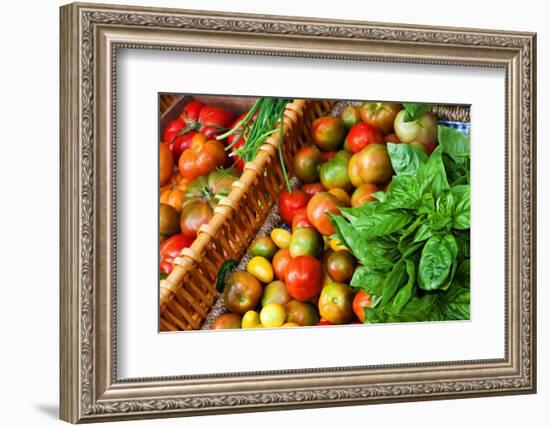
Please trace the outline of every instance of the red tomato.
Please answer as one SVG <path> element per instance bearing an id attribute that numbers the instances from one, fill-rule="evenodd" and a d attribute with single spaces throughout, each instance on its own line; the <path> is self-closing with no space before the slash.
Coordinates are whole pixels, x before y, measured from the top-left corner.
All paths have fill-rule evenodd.
<path id="1" fill-rule="evenodd" d="M 291 260 L 286 270 L 286 278 L 285 282 L 287 286 L 287 290 L 290 296 L 299 301 L 307 301 L 319 294 L 322 288 L 324 272 L 321 263 L 313 256 L 306 255 L 296 257 Z"/>
<path id="2" fill-rule="evenodd" d="M 178 119 L 173 120 L 166 125 L 163 135 L 163 141 L 169 144 L 171 144 L 173 141 L 185 127 L 185 123 L 180 118 L 176 118 Z"/>
<path id="3" fill-rule="evenodd" d="M 329 217 L 326 213 L 340 214 L 340 211 L 338 207 L 338 201 L 335 196 L 327 192 L 320 192 L 314 196 L 309 202 L 307 206 L 307 216 L 309 220 L 313 225 L 321 234 L 329 236 L 335 233 L 335 229 L 331 222 Z"/>
<path id="4" fill-rule="evenodd" d="M 334 157 L 338 152 L 339 151 L 329 151 L 327 152 L 321 152 L 321 154 L 323 162 L 326 162 L 333 159 Z"/>
<path id="5" fill-rule="evenodd" d="M 195 122 L 199 120 L 199 116 L 201 111 L 205 105 L 205 104 L 197 100 L 193 100 L 188 103 L 183 108 L 180 116 L 184 123 L 188 124 L 191 122 Z"/>
<path id="6" fill-rule="evenodd" d="M 425 143 L 424 146 L 429 155 L 430 154 L 437 148 L 437 144 L 431 143 Z"/>
<path id="7" fill-rule="evenodd" d="M 169 138 L 166 142 L 173 142 L 175 138 L 193 130 L 203 132 L 208 138 L 212 138 L 221 133 L 227 130 L 232 123 L 234 118 L 230 111 L 217 107 L 206 105 L 199 101 L 193 100 L 185 105 L 178 119 L 181 123 L 181 125 L 175 121 L 169 123 L 164 134 L 165 138 Z"/>
<path id="8" fill-rule="evenodd" d="M 383 139 L 384 139 L 384 142 L 389 143 L 393 143 L 397 144 L 401 143 L 397 137 L 395 133 L 389 133 L 391 134 L 386 134 Z"/>
<path id="9" fill-rule="evenodd" d="M 200 125 L 200 131 L 210 138 L 211 138 L 223 132 L 228 130 L 232 123 L 234 118 L 231 112 L 221 108 L 205 105 L 200 111 L 200 113 L 198 121 Z"/>
<path id="10" fill-rule="evenodd" d="M 173 141 L 170 143 L 169 147 L 173 154 L 176 160 L 180 158 L 179 157 L 186 149 L 190 148 L 194 139 L 196 139 L 196 135 L 200 133 L 192 129 L 191 131 L 175 137 Z"/>
<path id="11" fill-rule="evenodd" d="M 292 229 L 293 231 L 297 228 L 311 227 L 312 229 L 313 226 L 307 217 L 307 207 L 303 207 L 305 208 L 298 209 L 294 215 L 292 221 Z"/>
<path id="12" fill-rule="evenodd" d="M 292 219 L 294 215 L 298 209 L 306 207 L 308 202 L 308 198 L 306 194 L 302 191 L 298 189 L 293 189 L 291 194 L 286 188 L 280 194 L 278 203 L 280 218 L 288 225 L 292 225 Z"/>
<path id="13" fill-rule="evenodd" d="M 372 303 L 372 300 L 370 295 L 362 290 L 360 290 L 355 296 L 352 303 L 353 311 L 359 320 L 364 324 L 364 307 L 370 307 Z"/>
<path id="14" fill-rule="evenodd" d="M 172 265 L 175 258 L 180 254 L 181 250 L 191 245 L 194 239 L 189 237 L 187 237 L 182 234 L 177 234 L 164 241 L 160 246 L 160 272 L 168 274 L 172 271 Z"/>
<path id="15" fill-rule="evenodd" d="M 326 320 L 323 320 L 319 322 L 315 325 L 318 326 L 327 326 L 332 325 L 334 324 Z"/>
<path id="16" fill-rule="evenodd" d="M 361 122 L 353 126 L 350 130 L 346 138 L 346 142 L 350 150 L 354 153 L 356 153 L 360 151 L 368 145 L 374 143 L 383 143 L 383 135 L 378 129 L 371 125 L 365 122 Z"/>
<path id="17" fill-rule="evenodd" d="M 319 182 L 314 182 L 316 183 L 310 183 L 304 184 L 301 188 L 302 191 L 308 196 L 308 200 L 312 198 L 317 193 L 326 191 L 323 185 Z"/>
<path id="18" fill-rule="evenodd" d="M 191 146 L 181 154 L 178 164 L 179 169 L 182 176 L 191 181 L 200 176 L 205 176 L 217 168 L 223 165 L 226 157 L 226 153 L 223 145 L 221 142 L 214 140 L 205 141 L 206 137 L 202 134 L 197 134 L 193 139 Z"/>

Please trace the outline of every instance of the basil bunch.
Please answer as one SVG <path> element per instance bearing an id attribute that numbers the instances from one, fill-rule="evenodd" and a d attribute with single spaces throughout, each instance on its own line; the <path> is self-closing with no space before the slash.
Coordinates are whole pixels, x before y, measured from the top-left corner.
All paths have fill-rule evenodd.
<path id="1" fill-rule="evenodd" d="M 388 192 L 378 192 L 373 195 L 377 200 L 355 208 L 341 208 L 342 216 L 329 215 L 336 229 L 336 237 L 346 245 L 362 265 L 354 273 L 351 283 L 352 287 L 363 290 L 372 296 L 372 306 L 365 309 L 365 323 L 447 320 L 464 320 L 470 318 L 470 154 L 469 139 L 456 130 L 439 125 L 438 132 L 439 145 L 429 157 L 421 150 L 408 144 L 388 144 L 388 153 L 395 173 Z"/>

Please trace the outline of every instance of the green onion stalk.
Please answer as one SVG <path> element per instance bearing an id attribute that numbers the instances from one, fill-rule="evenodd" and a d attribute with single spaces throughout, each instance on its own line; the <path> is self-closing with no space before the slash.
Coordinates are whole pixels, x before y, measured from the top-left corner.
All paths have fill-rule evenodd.
<path id="1" fill-rule="evenodd" d="M 260 97 L 254 103 L 246 115 L 231 129 L 225 133 L 217 136 L 216 140 L 221 140 L 233 134 L 238 133 L 244 138 L 244 144 L 233 151 L 232 155 L 237 155 L 245 162 L 252 161 L 255 157 L 260 147 L 268 137 L 277 131 L 276 127 L 279 122 L 282 127 L 284 111 L 286 106 L 292 100 L 284 98 L 268 98 Z M 278 149 L 284 177 L 287 188 L 291 192 L 291 186 L 283 159 L 282 152 L 283 132 L 279 132 L 279 144 Z M 238 140 L 227 146 L 225 150 L 231 150 Z"/>

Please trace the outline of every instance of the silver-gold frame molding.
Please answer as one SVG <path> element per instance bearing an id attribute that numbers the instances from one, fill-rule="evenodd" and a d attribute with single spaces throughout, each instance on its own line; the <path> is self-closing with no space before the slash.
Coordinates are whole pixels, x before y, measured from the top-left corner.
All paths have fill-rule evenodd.
<path id="1" fill-rule="evenodd" d="M 375 403 L 506 394 L 533 393 L 536 389 L 535 291 L 536 287 L 535 79 L 536 34 L 501 31 L 314 19 L 90 4 L 72 4 L 61 8 L 60 117 L 61 154 L 60 255 L 60 414 L 62 419 L 73 423 L 136 418 L 144 418 Z M 116 162 L 115 151 L 116 53 L 119 48 L 213 52 L 230 54 L 273 55 L 329 59 L 498 67 L 505 69 L 506 131 L 506 174 L 502 178 L 506 184 L 505 255 L 505 355 L 504 359 L 303 370 L 165 378 L 117 379 L 116 358 Z"/>

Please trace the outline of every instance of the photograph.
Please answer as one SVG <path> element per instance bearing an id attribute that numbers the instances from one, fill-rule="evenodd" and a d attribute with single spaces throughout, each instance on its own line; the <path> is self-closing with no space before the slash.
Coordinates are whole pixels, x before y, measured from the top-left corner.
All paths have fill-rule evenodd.
<path id="1" fill-rule="evenodd" d="M 425 401 L 537 393 L 537 35 L 531 25 L 505 25 L 497 29 L 443 12 L 427 22 L 357 12 L 340 16 L 320 6 L 292 15 L 278 9 L 258 11 L 226 5 L 223 11 L 182 9 L 159 6 L 73 3 L 59 8 L 59 183 L 59 418 L 72 423 L 98 422 L 367 405 Z"/>
<path id="2" fill-rule="evenodd" d="M 371 100 L 304 99 L 159 93 L 159 225 L 160 331 L 176 331 L 303 327 L 437 321 L 466 321 L 470 319 L 470 106 Z M 197 266 L 188 268 L 184 256 L 193 258 Z M 230 191 L 236 187 L 244 191 L 238 195 Z M 244 176 L 244 170 L 254 175 L 252 180 Z M 225 234 L 219 225 L 227 224 Z"/>

